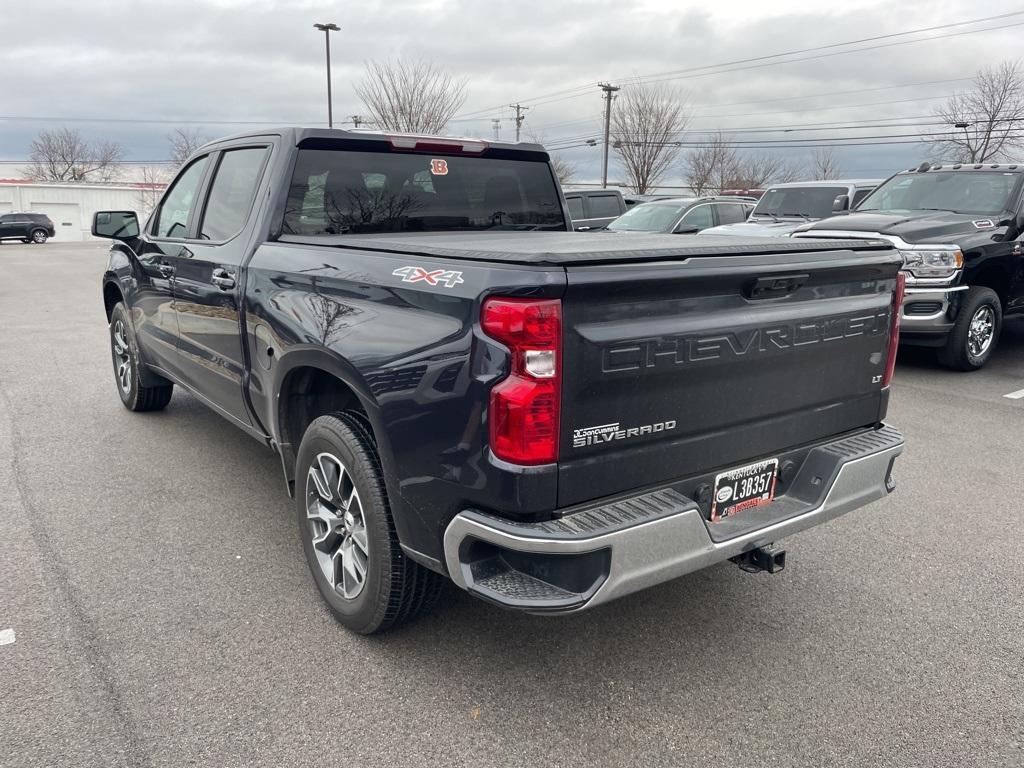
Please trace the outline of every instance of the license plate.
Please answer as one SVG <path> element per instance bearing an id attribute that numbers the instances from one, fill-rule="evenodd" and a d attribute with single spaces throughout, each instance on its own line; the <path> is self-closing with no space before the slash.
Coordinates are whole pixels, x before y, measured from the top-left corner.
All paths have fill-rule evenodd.
<path id="1" fill-rule="evenodd" d="M 770 503 L 774 499 L 777 479 L 778 459 L 770 459 L 721 473 L 716 476 L 711 512 L 711 520 L 716 521 L 729 517 L 748 509 Z"/>

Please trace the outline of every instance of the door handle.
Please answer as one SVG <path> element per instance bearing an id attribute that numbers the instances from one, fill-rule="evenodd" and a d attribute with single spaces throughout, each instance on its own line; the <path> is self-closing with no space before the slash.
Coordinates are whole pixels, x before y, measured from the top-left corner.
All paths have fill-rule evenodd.
<path id="1" fill-rule="evenodd" d="M 161 276 L 165 278 L 169 278 L 172 277 L 175 271 L 174 267 L 172 265 L 165 263 L 160 263 L 157 265 L 157 269 Z"/>
<path id="2" fill-rule="evenodd" d="M 234 274 L 227 271 L 226 269 L 217 267 L 213 270 L 211 279 L 213 283 L 223 290 L 231 289 L 235 287 L 235 278 Z"/>

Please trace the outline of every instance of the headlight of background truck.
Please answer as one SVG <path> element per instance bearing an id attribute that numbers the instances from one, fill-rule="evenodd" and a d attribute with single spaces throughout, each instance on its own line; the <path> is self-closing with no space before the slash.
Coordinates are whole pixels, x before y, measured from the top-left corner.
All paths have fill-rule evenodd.
<path id="1" fill-rule="evenodd" d="M 957 270 L 963 266 L 963 252 L 957 248 L 944 249 L 940 248 L 922 248 L 920 249 L 899 249 L 904 261 L 904 269 L 916 278 L 948 278 L 954 275 Z"/>

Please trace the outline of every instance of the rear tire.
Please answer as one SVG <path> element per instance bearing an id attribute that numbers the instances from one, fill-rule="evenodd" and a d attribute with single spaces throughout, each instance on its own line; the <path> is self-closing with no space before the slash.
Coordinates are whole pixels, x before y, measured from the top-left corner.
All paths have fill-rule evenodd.
<path id="1" fill-rule="evenodd" d="M 986 364 L 997 345 L 1002 326 L 1002 312 L 1000 299 L 992 289 L 981 287 L 971 287 L 966 293 L 960 309 L 957 321 L 947 339 L 945 346 L 938 351 L 939 362 L 949 368 L 962 371 L 978 370 Z"/>
<path id="2" fill-rule="evenodd" d="M 141 366 L 137 341 L 124 302 L 118 302 L 111 312 L 110 331 L 111 354 L 118 393 L 124 406 L 134 412 L 154 411 L 164 409 L 170 401 L 173 391 L 173 385 L 169 382 L 155 386 L 146 386 L 142 384 L 140 376 Z"/>
<path id="3" fill-rule="evenodd" d="M 45 244 L 48 238 L 47 231 L 40 229 L 35 229 L 30 234 L 30 239 L 25 242 L 30 242 L 36 244 Z"/>
<path id="4" fill-rule="evenodd" d="M 434 607 L 444 585 L 443 578 L 408 558 L 401 549 L 392 516 L 374 439 L 362 417 L 350 411 L 320 416 L 310 424 L 301 442 L 296 463 L 296 517 L 304 553 L 317 587 L 338 622 L 359 634 L 374 634 L 400 626 Z"/>

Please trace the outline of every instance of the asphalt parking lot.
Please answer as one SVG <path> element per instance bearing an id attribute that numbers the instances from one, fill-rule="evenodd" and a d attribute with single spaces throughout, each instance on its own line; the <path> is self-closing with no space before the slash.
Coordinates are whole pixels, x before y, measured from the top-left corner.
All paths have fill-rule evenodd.
<path id="1" fill-rule="evenodd" d="M 994 362 L 976 375 L 941 371 L 923 354 L 905 354 L 898 368 L 889 419 L 906 433 L 907 450 L 897 467 L 898 492 L 880 503 L 787 540 L 788 568 L 778 576 L 748 575 L 728 563 L 577 616 L 544 619 L 499 611 L 451 588 L 433 616 L 378 639 L 353 636 L 333 622 L 308 575 L 275 456 L 179 390 L 165 413 L 137 415 L 124 410 L 115 393 L 100 293 L 105 246 L 0 244 L 0 766 L 180 766 L 184 765 L 597 766 L 1019 766 L 1024 764 L 1024 546 L 1024 400 L 1003 397 L 1024 387 L 1024 321 L 1008 323 Z"/>

